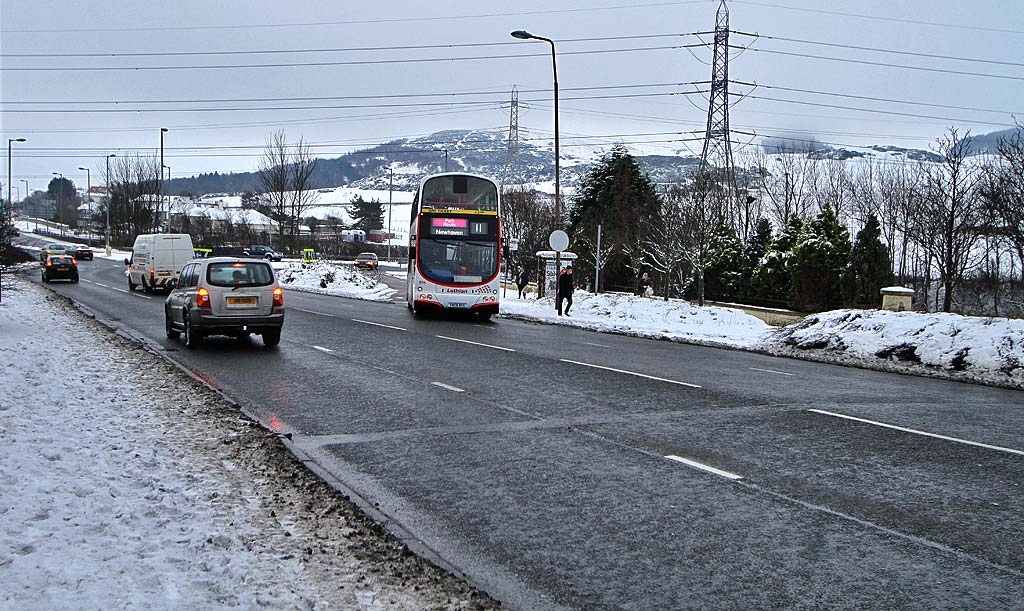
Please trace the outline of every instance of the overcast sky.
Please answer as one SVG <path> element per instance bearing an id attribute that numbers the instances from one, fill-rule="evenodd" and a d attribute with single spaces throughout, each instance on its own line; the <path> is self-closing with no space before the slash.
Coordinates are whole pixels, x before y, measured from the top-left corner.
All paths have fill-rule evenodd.
<path id="1" fill-rule="evenodd" d="M 14 187 L 40 189 L 56 171 L 85 186 L 85 166 L 99 184 L 106 154 L 158 153 L 161 127 L 166 127 L 164 155 L 173 176 L 253 170 L 270 133 L 283 128 L 290 142 L 304 137 L 317 156 L 330 157 L 399 137 L 422 135 L 445 129 L 508 127 L 512 86 L 519 87 L 521 138 L 552 139 L 552 73 L 548 43 L 511 39 L 509 32 L 522 28 L 557 41 L 562 145 L 570 155 L 574 144 L 646 143 L 645 152 L 700 151 L 708 104 L 702 92 L 711 73 L 711 35 L 690 35 L 713 30 L 718 0 L 648 1 L 520 0 L 514 3 L 452 1 L 437 3 L 405 0 L 318 2 L 177 0 L 160 4 L 131 1 L 7 0 L 0 2 L 2 138 L 28 138 L 14 145 Z M 750 50 L 733 49 L 730 71 L 734 101 L 730 117 L 732 130 L 762 135 L 807 134 L 837 145 L 893 144 L 926 148 L 951 125 L 980 134 L 1013 126 L 1013 116 L 1024 116 L 1023 8 L 1017 0 L 831 0 L 730 0 L 731 43 Z M 736 150 L 754 138 L 738 132 Z"/>

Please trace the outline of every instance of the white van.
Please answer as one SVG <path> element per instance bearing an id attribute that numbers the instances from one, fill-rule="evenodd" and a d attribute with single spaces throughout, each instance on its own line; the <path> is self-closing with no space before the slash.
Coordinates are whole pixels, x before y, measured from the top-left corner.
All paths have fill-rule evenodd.
<path id="1" fill-rule="evenodd" d="M 131 259 L 125 259 L 125 263 L 128 267 L 127 272 L 129 290 L 134 291 L 136 287 L 141 285 L 145 293 L 149 293 L 156 289 L 168 289 L 167 283 L 173 280 L 176 284 L 180 273 L 185 264 L 195 258 L 193 243 L 190 234 L 143 234 L 136 237 Z"/>

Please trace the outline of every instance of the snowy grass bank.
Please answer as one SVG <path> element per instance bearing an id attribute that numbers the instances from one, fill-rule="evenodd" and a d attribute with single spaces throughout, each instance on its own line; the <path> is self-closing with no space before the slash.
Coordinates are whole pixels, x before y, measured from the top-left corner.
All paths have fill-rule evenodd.
<path id="1" fill-rule="evenodd" d="M 289 263 L 286 267 L 276 266 L 280 283 L 288 289 L 380 302 L 390 301 L 395 295 L 396 291 L 379 282 L 374 278 L 348 266 L 341 266 L 321 261 L 307 265 Z"/>
<path id="2" fill-rule="evenodd" d="M 764 322 L 737 309 L 717 307 L 698 307 L 681 300 L 665 300 L 618 294 L 594 294 L 578 290 L 574 295 L 574 304 L 569 317 L 557 316 L 553 298 L 547 297 L 541 299 L 505 297 L 501 302 L 501 316 L 536 322 L 569 326 L 597 331 L 715 346 L 737 348 L 749 348 L 757 342 L 768 328 Z"/>
<path id="3" fill-rule="evenodd" d="M 772 354 L 921 375 L 1024 389 L 1024 320 L 978 317 L 939 313 L 891 312 L 879 310 L 838 310 L 809 316 L 800 322 L 780 329 L 770 329 L 756 348 Z"/>

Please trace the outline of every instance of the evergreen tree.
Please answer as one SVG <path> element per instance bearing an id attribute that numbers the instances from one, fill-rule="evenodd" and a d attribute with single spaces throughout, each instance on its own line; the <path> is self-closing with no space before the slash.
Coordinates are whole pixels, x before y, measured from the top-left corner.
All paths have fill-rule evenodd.
<path id="1" fill-rule="evenodd" d="M 749 299 L 755 296 L 752 285 L 754 275 L 762 259 L 771 245 L 772 239 L 772 225 L 766 218 L 760 218 L 743 251 L 740 270 L 739 295 L 744 299 Z"/>
<path id="2" fill-rule="evenodd" d="M 844 303 L 849 306 L 861 308 L 873 308 L 879 306 L 881 289 L 892 284 L 893 276 L 888 249 L 882 241 L 879 220 L 873 215 L 869 215 L 865 225 L 857 235 L 843 277 L 843 287 Z"/>
<path id="3" fill-rule="evenodd" d="M 634 157 L 622 146 L 616 146 L 598 161 L 579 184 L 576 197 L 569 212 L 569 232 L 574 244 L 587 248 L 587 244 L 596 244 L 597 226 L 602 225 L 602 253 L 607 255 L 602 273 L 602 284 L 610 288 L 634 288 L 635 282 L 645 264 L 645 248 L 655 224 L 659 222 L 659 199 L 652 182 L 641 170 Z M 582 260 L 593 260 L 593 252 L 579 252 Z"/>
<path id="4" fill-rule="evenodd" d="M 792 214 L 779 234 L 772 242 L 754 272 L 751 282 L 754 297 L 769 305 L 780 306 L 788 304 L 791 281 L 790 266 L 796 244 L 803 227 L 803 223 L 799 216 Z"/>
<path id="5" fill-rule="evenodd" d="M 791 295 L 794 308 L 805 311 L 820 311 L 841 304 L 841 279 L 851 252 L 849 233 L 839 222 L 831 208 L 826 207 L 802 230 L 796 246 L 791 266 Z"/>
<path id="6" fill-rule="evenodd" d="M 705 293 L 710 300 L 731 300 L 738 296 L 741 278 L 741 271 L 743 255 L 743 244 L 733 228 L 727 224 L 721 223 L 712 239 L 708 266 L 705 272 Z"/>
<path id="7" fill-rule="evenodd" d="M 353 227 L 367 232 L 374 230 L 383 228 L 383 217 L 384 213 L 383 204 L 376 199 L 369 201 L 364 200 L 361 196 L 355 196 L 351 202 L 349 209 L 350 216 L 354 219 Z"/>

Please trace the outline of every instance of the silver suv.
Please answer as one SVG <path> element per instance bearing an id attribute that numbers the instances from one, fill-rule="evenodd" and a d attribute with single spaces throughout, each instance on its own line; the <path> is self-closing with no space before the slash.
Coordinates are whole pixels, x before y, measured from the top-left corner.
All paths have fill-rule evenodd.
<path id="1" fill-rule="evenodd" d="M 252 333 L 261 335 L 265 346 L 274 347 L 279 343 L 284 319 L 283 291 L 269 262 L 262 260 L 220 257 L 205 259 L 197 259 L 185 265 L 176 284 L 165 301 L 165 324 L 167 338 L 176 339 L 183 334 L 185 345 L 190 348 L 197 346 L 206 335 L 223 335 L 245 337 Z"/>

